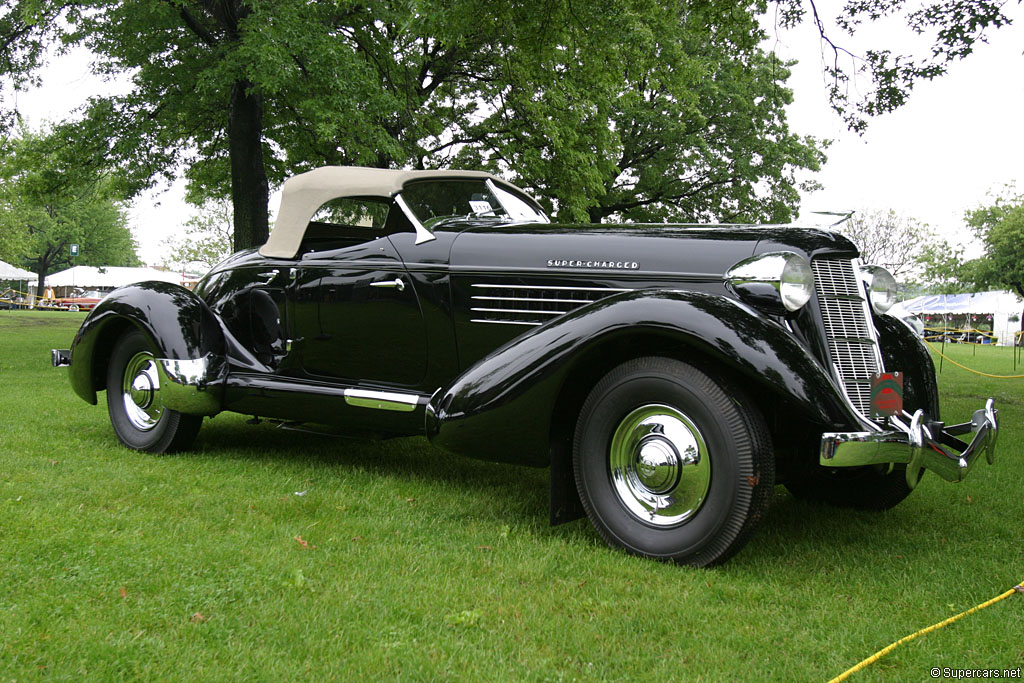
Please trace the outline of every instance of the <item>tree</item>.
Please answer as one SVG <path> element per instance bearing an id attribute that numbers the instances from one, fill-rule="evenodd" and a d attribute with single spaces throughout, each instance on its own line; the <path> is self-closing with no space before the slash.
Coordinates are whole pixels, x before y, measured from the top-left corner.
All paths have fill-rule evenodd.
<path id="1" fill-rule="evenodd" d="M 847 220 L 837 225 L 835 229 L 850 238 L 860 249 L 862 263 L 883 266 L 899 279 L 911 274 L 919 265 L 918 254 L 936 239 L 934 232 L 926 225 L 913 218 L 901 216 L 891 210 L 869 210 L 855 213 Z"/>
<path id="2" fill-rule="evenodd" d="M 712 205 L 725 217 L 784 216 L 795 201 L 793 169 L 816 168 L 822 157 L 815 143 L 789 134 L 783 115 L 785 67 L 759 51 L 752 17 L 764 4 L 692 3 L 675 0 L 612 0 L 604 4 L 554 0 L 481 3 L 470 0 L 385 0 L 371 6 L 294 0 L 260 3 L 243 0 L 68 0 L 61 3 L 15 0 L 0 18 L 0 53 L 13 74 L 32 74 L 49 44 L 86 45 L 97 57 L 95 68 L 103 74 L 130 74 L 135 88 L 128 95 L 92 101 L 83 120 L 67 131 L 83 158 L 113 159 L 134 190 L 184 165 L 192 200 L 232 196 L 235 248 L 259 245 L 267 238 L 267 191 L 290 173 L 326 163 L 390 167 L 439 165 L 457 156 L 516 172 L 558 205 L 560 215 L 580 219 L 595 215 L 702 217 Z M 642 197 L 641 205 L 629 206 L 630 192 Z M 475 125 L 486 118 L 497 127 Z"/>
<path id="3" fill-rule="evenodd" d="M 966 214 L 966 223 L 983 242 L 985 250 L 984 256 L 968 263 L 969 268 L 968 275 L 975 284 L 980 287 L 1011 289 L 1024 298 L 1024 194 L 997 197 L 992 205 L 975 209 Z M 1007 193 L 1012 193 L 1012 188 L 1007 188 Z"/>
<path id="4" fill-rule="evenodd" d="M 943 239 L 934 239 L 924 244 L 916 258 L 920 273 L 913 284 L 921 293 L 958 293 L 980 290 L 975 281 L 974 270 L 977 264 L 966 259 L 963 248 L 952 244 Z"/>
<path id="5" fill-rule="evenodd" d="M 600 5 L 586 4 L 576 8 L 579 22 L 589 27 L 587 31 L 556 36 L 559 48 L 538 57 L 527 44 L 509 51 L 509 59 L 518 66 L 494 96 L 491 115 L 454 137 L 460 141 L 482 142 L 465 146 L 456 158 L 459 165 L 481 165 L 494 171 L 512 171 L 523 184 L 542 196 L 557 198 L 559 220 L 600 222 L 605 219 L 640 221 L 788 221 L 799 201 L 795 170 L 817 170 L 824 159 L 821 142 L 790 133 L 783 108 L 791 99 L 786 66 L 758 47 L 765 37 L 756 20 L 754 7 L 731 4 L 725 12 L 713 4 L 692 4 L 649 15 L 626 11 L 611 17 Z"/>
<path id="6" fill-rule="evenodd" d="M 32 133 L 22 128 L 20 137 L 7 143 L 11 151 L 0 166 L 0 232 L 16 236 L 14 251 L 21 263 L 38 274 L 38 291 L 42 291 L 46 276 L 60 268 L 72 265 L 121 266 L 140 266 L 135 244 L 127 225 L 124 205 L 113 190 L 116 185 L 109 177 L 64 164 L 63 154 L 53 146 L 61 139 Z M 79 244 L 77 259 L 72 257 L 69 249 L 72 244 Z"/>
<path id="7" fill-rule="evenodd" d="M 835 39 L 815 0 L 775 0 L 778 8 L 778 26 L 791 30 L 804 21 L 809 21 L 820 34 L 825 72 L 830 81 L 828 88 L 832 108 L 842 117 L 851 130 L 864 131 L 869 117 L 893 111 L 905 103 L 916 83 L 922 80 L 931 80 L 945 74 L 950 63 L 971 55 L 976 44 L 986 42 L 986 32 L 1011 24 L 1006 7 L 1015 3 L 1005 0 L 927 0 L 909 4 L 904 0 L 847 0 L 834 20 L 839 30 L 851 37 L 866 23 L 892 17 L 902 22 L 911 34 L 928 35 L 932 43 L 929 52 L 923 55 L 894 52 L 888 47 L 871 48 L 859 56 L 843 46 L 841 40 Z M 851 85 L 860 76 L 866 76 L 871 82 L 871 89 L 861 98 L 851 98 Z"/>
<path id="8" fill-rule="evenodd" d="M 484 5 L 466 0 L 391 1 L 366 6 L 298 0 L 258 3 L 242 0 L 70 0 L 60 3 L 16 0 L 0 18 L 0 48 L 6 48 L 2 62 L 15 74 L 30 74 L 39 64 L 44 47 L 55 43 L 86 46 L 98 57 L 94 68 L 102 74 L 132 74 L 133 90 L 125 96 L 94 100 L 79 127 L 82 156 L 115 159 L 136 190 L 184 165 L 193 201 L 224 195 L 233 197 L 235 248 L 259 245 L 267 238 L 269 185 L 279 183 L 288 172 L 323 163 L 402 166 L 414 159 L 417 140 L 445 129 L 452 117 L 470 115 L 475 84 L 492 79 L 499 46 L 514 39 L 502 4 Z"/>
<path id="9" fill-rule="evenodd" d="M 208 270 L 231 254 L 233 245 L 230 203 L 222 200 L 209 202 L 203 206 L 200 214 L 189 219 L 186 223 L 183 237 L 170 237 L 162 243 L 165 255 L 163 265 L 183 270 L 188 270 L 198 264 Z"/>

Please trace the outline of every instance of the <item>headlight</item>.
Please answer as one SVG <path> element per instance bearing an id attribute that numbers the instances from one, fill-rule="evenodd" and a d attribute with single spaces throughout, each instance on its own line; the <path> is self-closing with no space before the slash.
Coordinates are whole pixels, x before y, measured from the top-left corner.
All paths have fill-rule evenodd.
<path id="1" fill-rule="evenodd" d="M 814 289 L 813 273 L 807 260 L 793 252 L 770 252 L 746 259 L 733 266 L 726 274 L 726 279 L 745 301 L 770 312 L 782 314 L 797 311 L 809 301 Z"/>
<path id="2" fill-rule="evenodd" d="M 780 280 L 780 295 L 784 306 L 790 311 L 796 311 L 803 307 L 809 300 L 813 292 L 814 283 L 812 269 L 807 260 L 793 253 L 786 261 Z"/>
<path id="3" fill-rule="evenodd" d="M 894 276 L 885 269 L 879 266 L 867 265 L 860 268 L 862 280 L 865 282 L 872 307 L 877 314 L 885 314 L 897 301 L 897 284 Z"/>

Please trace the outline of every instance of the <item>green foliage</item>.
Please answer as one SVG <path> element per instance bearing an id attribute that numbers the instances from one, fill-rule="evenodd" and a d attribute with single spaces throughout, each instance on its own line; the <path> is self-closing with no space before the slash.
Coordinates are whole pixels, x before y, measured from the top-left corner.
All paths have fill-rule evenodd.
<path id="1" fill-rule="evenodd" d="M 547 199 L 564 219 L 696 220 L 701 219 L 786 220 L 797 202 L 796 171 L 819 168 L 822 143 L 791 134 L 785 121 L 787 68 L 757 46 L 763 37 L 755 19 L 764 3 L 693 3 L 674 0 L 635 0 L 481 3 L 474 0 L 390 0 L 372 5 L 294 0 L 210 3 L 197 0 L 81 0 L 67 5 L 67 14 L 43 14 L 32 25 L 34 40 L 86 45 L 97 57 L 96 70 L 105 74 L 132 73 L 133 90 L 126 95 L 91 102 L 82 121 L 67 125 L 66 133 L 81 158 L 114 160 L 132 192 L 184 167 L 192 202 L 232 195 L 236 247 L 259 245 L 266 238 L 266 189 L 293 173 L 324 164 L 388 167 L 485 166 L 515 177 Z M 28 73 L 38 61 L 24 55 L 19 68 Z M 19 0 L 11 11 L 28 11 L 29 0 Z"/>
<path id="2" fill-rule="evenodd" d="M 120 266 L 140 265 L 134 240 L 127 226 L 126 211 L 115 190 L 116 183 L 111 177 L 74 164 L 64 153 L 64 140 L 58 135 L 33 133 L 22 127 L 19 137 L 5 142 L 10 151 L 0 164 L 0 231 L 5 237 L 0 244 L 4 254 L 37 273 L 41 280 L 50 273 L 71 265 Z M 70 254 L 70 244 L 79 244 L 80 251 L 74 261 Z"/>
<path id="3" fill-rule="evenodd" d="M 508 48 L 509 64 L 490 100 L 490 115 L 453 137 L 465 143 L 454 163 L 507 172 L 542 197 L 555 200 L 558 218 L 565 221 L 600 221 L 604 219 L 639 221 L 788 221 L 799 200 L 796 170 L 817 170 L 824 159 L 821 142 L 790 133 L 783 108 L 791 101 L 786 65 L 758 47 L 764 36 L 756 20 L 757 4 L 728 5 L 638 2 L 634 3 L 568 5 L 546 25 L 541 36 L 528 35 Z"/>
<path id="4" fill-rule="evenodd" d="M 969 263 L 970 270 L 968 276 L 977 286 L 1012 290 L 1024 298 L 1024 194 L 1014 195 L 1012 188 L 1007 188 L 1007 196 L 998 197 L 992 205 L 976 209 L 967 213 L 966 218 L 967 225 L 972 228 L 984 244 L 985 252 L 983 257 Z"/>
<path id="5" fill-rule="evenodd" d="M 974 267 L 973 262 L 965 260 L 963 248 L 951 244 L 945 239 L 936 239 L 923 245 L 916 258 L 916 263 L 922 271 L 915 283 L 920 289 L 920 293 L 958 293 L 978 290 L 971 273 Z"/>

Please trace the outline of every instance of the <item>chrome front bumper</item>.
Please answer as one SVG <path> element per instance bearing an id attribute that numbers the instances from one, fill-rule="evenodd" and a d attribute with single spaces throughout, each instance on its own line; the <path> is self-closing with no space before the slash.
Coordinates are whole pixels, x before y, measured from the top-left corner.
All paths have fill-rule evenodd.
<path id="1" fill-rule="evenodd" d="M 891 430 L 874 432 L 835 432 L 822 434 L 819 463 L 825 467 L 852 467 L 883 464 L 906 464 L 906 479 L 912 489 L 919 480 L 921 469 L 931 470 L 947 481 L 962 481 L 983 453 L 989 464 L 993 463 L 998 434 L 998 411 L 994 409 L 994 400 L 989 398 L 985 407 L 976 411 L 970 422 L 948 426 L 938 422 L 928 422 L 920 409 L 912 416 L 904 414 L 910 420 L 909 425 L 897 417 L 889 417 Z M 968 433 L 973 434 L 968 444 L 957 437 Z"/>
<path id="2" fill-rule="evenodd" d="M 154 359 L 157 372 L 156 389 L 164 406 L 182 413 L 196 415 L 214 415 L 222 409 L 223 382 L 227 372 L 227 366 L 222 357 L 210 353 L 202 358 L 182 360 L 174 359 Z M 71 365 L 71 351 L 66 349 L 51 349 L 51 363 L 53 367 L 67 367 Z"/>
<path id="3" fill-rule="evenodd" d="M 220 412 L 222 404 L 223 380 L 226 375 L 227 367 L 222 358 L 211 353 L 199 359 L 182 360 L 170 359 L 156 359 L 161 399 L 166 407 L 186 414 L 199 415 L 213 415 Z"/>

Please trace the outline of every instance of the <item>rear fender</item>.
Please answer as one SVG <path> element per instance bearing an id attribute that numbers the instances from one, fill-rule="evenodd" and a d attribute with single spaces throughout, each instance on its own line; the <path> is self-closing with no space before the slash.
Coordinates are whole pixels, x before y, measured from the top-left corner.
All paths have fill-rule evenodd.
<path id="1" fill-rule="evenodd" d="M 107 295 L 90 313 L 79 330 L 72 345 L 69 378 L 74 392 L 91 404 L 97 404 L 97 391 L 105 387 L 107 363 L 116 341 L 128 330 L 141 329 L 153 343 L 163 383 L 161 396 L 168 408 L 198 414 L 211 414 L 219 410 L 219 397 L 212 392 L 196 401 L 195 393 L 207 390 L 210 383 L 222 378 L 225 368 L 225 338 L 217 318 L 204 301 L 188 289 L 170 283 L 150 281 L 119 288 Z"/>
<path id="2" fill-rule="evenodd" d="M 749 382 L 750 391 L 777 397 L 799 417 L 831 429 L 833 425 L 858 425 L 862 424 L 818 361 L 781 325 L 732 299 L 706 293 L 647 289 L 615 295 L 576 310 L 528 332 L 486 356 L 433 396 L 427 408 L 426 433 L 433 443 L 451 451 L 484 459 L 542 466 L 548 464 L 553 413 L 564 382 L 575 361 L 599 345 L 636 335 L 659 335 L 684 352 L 690 349 L 694 358 L 706 358 L 730 370 L 731 375 Z"/>

